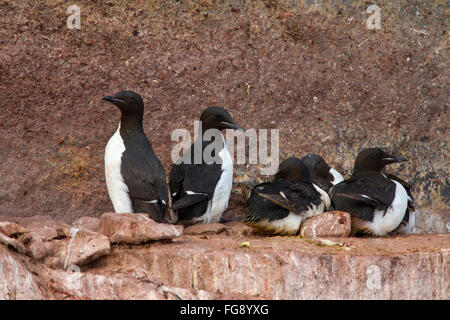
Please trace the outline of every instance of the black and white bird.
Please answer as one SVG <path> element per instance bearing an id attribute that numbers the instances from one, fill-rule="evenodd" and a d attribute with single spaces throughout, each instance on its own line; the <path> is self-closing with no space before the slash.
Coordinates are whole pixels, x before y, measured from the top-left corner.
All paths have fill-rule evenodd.
<path id="1" fill-rule="evenodd" d="M 337 171 L 329 166 L 322 157 L 316 154 L 308 154 L 301 159 L 303 163 L 307 166 L 311 175 L 312 182 L 318 186 L 323 190 L 328 193 L 331 187 L 345 180 L 342 175 Z"/>
<path id="2" fill-rule="evenodd" d="M 105 151 L 105 173 L 108 192 L 116 213 L 146 212 L 154 220 L 158 222 L 166 222 L 165 214 L 168 196 L 165 169 L 155 154 L 149 141 L 143 130 L 143 122 L 144 104 L 140 95 L 130 91 L 123 91 L 110 96 L 104 96 L 103 100 L 110 102 L 117 106 L 121 112 L 121 118 L 117 130 L 108 142 Z"/>
<path id="3" fill-rule="evenodd" d="M 282 162 L 272 182 L 263 183 L 255 186 L 250 195 L 248 202 L 248 212 L 244 218 L 244 222 L 260 232 L 271 235 L 296 235 L 299 231 L 302 221 L 306 218 L 318 215 L 328 210 L 330 206 L 330 200 L 328 194 L 313 183 L 308 169 L 304 163 L 299 159 L 292 157 Z"/>
<path id="4" fill-rule="evenodd" d="M 414 223 L 413 218 L 410 221 L 410 215 L 406 216 L 413 205 L 412 197 L 408 195 L 408 192 L 401 181 L 396 177 L 392 175 L 389 176 L 381 172 L 385 165 L 399 162 L 408 161 L 405 158 L 393 156 L 378 148 L 370 148 L 360 151 L 356 159 L 352 176 L 348 179 L 331 188 L 330 193 L 332 204 L 336 210 L 341 210 L 349 212 L 352 216 L 352 234 L 368 234 L 374 236 L 383 236 L 397 229 L 403 221 L 406 229 L 414 227 L 406 224 Z"/>
<path id="5" fill-rule="evenodd" d="M 220 107 L 209 107 L 202 114 L 200 119 L 202 130 L 202 135 L 191 146 L 187 153 L 183 155 L 183 159 L 190 159 L 189 163 L 182 162 L 174 164 L 171 171 L 169 184 L 172 201 L 171 209 L 178 215 L 178 223 L 185 225 L 189 225 L 197 223 L 208 223 L 219 222 L 223 212 L 227 209 L 232 187 L 233 177 L 233 160 L 227 148 L 225 140 L 220 130 L 226 129 L 245 130 L 237 124 L 226 110 Z M 203 154 L 206 148 L 211 147 L 213 143 L 218 143 L 219 147 L 212 150 L 214 161 L 205 161 Z M 217 129 L 220 137 L 221 141 L 207 140 L 204 134 L 210 129 Z M 200 156 L 195 156 L 196 152 L 201 152 Z"/>

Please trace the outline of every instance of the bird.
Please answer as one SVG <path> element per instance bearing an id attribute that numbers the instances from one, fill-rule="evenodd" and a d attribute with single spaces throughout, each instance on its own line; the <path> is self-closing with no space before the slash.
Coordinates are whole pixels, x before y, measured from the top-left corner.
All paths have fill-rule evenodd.
<path id="1" fill-rule="evenodd" d="M 105 174 L 108 193 L 116 213 L 146 213 L 158 223 L 167 222 L 165 215 L 168 201 L 168 191 L 165 170 L 161 162 L 155 154 L 151 144 L 143 130 L 144 103 L 140 95 L 131 91 L 122 91 L 110 96 L 106 96 L 102 99 L 116 105 L 122 113 L 117 130 L 109 140 L 105 149 Z"/>
<path id="2" fill-rule="evenodd" d="M 277 172 L 273 178 L 272 182 L 267 182 L 256 185 L 251 192 L 248 201 L 248 211 L 245 216 L 243 222 L 252 227 L 260 233 L 271 235 L 297 235 L 299 231 L 302 221 L 306 218 L 318 215 L 327 211 L 330 206 L 330 200 L 328 194 L 318 186 L 313 183 L 307 166 L 299 159 L 291 156 L 280 164 Z"/>
<path id="3" fill-rule="evenodd" d="M 177 223 L 186 226 L 198 223 L 212 223 L 221 221 L 222 213 L 227 209 L 233 182 L 233 160 L 227 148 L 221 129 L 232 129 L 242 131 L 245 130 L 235 122 L 227 111 L 223 107 L 212 106 L 203 111 L 200 118 L 201 128 L 201 134 L 183 156 L 183 161 L 177 161 L 173 166 L 170 174 L 169 187 L 172 200 L 171 210 L 179 217 Z M 203 155 L 206 148 L 211 148 L 213 143 L 218 147 L 211 152 L 215 161 L 206 161 Z M 217 129 L 219 142 L 214 139 L 208 140 L 204 135 L 211 129 Z M 196 155 L 200 156 L 197 162 Z"/>
<path id="4" fill-rule="evenodd" d="M 307 154 L 300 160 L 305 164 L 309 170 L 313 183 L 320 187 L 323 190 L 328 193 L 331 187 L 343 181 L 344 179 L 342 175 L 337 171 L 329 166 L 322 157 L 316 154 Z"/>
<path id="5" fill-rule="evenodd" d="M 410 220 L 406 215 L 408 212 L 408 207 L 413 207 L 413 202 L 402 182 L 397 178 L 392 175 L 387 175 L 381 171 L 386 165 L 396 163 L 407 161 L 405 157 L 394 156 L 389 154 L 378 147 L 362 149 L 358 154 L 355 162 L 352 176 L 348 179 L 332 187 L 330 193 L 332 204 L 335 209 L 345 211 L 350 213 L 352 217 L 352 234 L 357 235 L 384 236 L 393 231 L 401 224 L 403 220 Z"/>

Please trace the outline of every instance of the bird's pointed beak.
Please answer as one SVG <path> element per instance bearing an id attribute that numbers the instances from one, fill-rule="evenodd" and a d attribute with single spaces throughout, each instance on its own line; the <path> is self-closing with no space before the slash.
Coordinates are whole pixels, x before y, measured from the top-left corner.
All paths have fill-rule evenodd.
<path id="1" fill-rule="evenodd" d="M 241 131 L 245 131 L 245 129 L 243 128 L 235 122 L 222 121 L 221 124 L 222 124 L 227 128 Z"/>
<path id="2" fill-rule="evenodd" d="M 394 163 L 403 162 L 407 161 L 407 159 L 403 157 L 397 157 L 388 155 L 382 159 L 384 164 L 390 164 Z"/>
<path id="3" fill-rule="evenodd" d="M 114 98 L 114 96 L 104 96 L 102 99 L 106 101 L 110 102 L 114 104 L 120 103 L 124 103 L 124 101 L 120 99 Z"/>

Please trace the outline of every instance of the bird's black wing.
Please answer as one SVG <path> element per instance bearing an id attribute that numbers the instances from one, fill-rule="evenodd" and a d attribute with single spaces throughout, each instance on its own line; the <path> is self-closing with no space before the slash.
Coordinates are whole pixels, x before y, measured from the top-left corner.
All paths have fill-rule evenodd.
<path id="1" fill-rule="evenodd" d="M 182 210 L 178 212 L 180 220 L 188 219 L 203 214 L 206 210 L 207 201 L 213 197 L 213 193 L 222 173 L 221 164 L 217 163 L 207 164 L 204 161 L 202 156 L 201 163 L 197 164 L 194 161 L 194 145 L 188 150 L 186 156 L 190 163 L 184 163 L 176 164 L 172 167 L 169 184 L 172 197 L 172 210 Z M 208 141 L 202 141 L 202 151 L 210 142 Z"/>
<path id="2" fill-rule="evenodd" d="M 312 182 L 322 189 L 323 190 L 328 193 L 331 188 L 334 185 L 330 182 L 333 181 L 322 177 L 318 177 L 312 176 Z"/>
<path id="3" fill-rule="evenodd" d="M 130 198 L 132 202 L 134 212 L 145 212 L 153 219 L 158 222 L 165 222 L 165 212 L 168 201 L 166 177 L 164 167 L 153 151 L 150 144 L 145 136 L 138 136 L 132 138 L 138 141 L 130 141 L 125 150 L 122 156 L 121 173 L 128 188 Z M 135 147 L 145 145 L 146 140 L 149 146 L 145 148 Z"/>
<path id="4" fill-rule="evenodd" d="M 295 212 L 301 212 L 307 210 L 312 207 L 312 205 L 318 206 L 322 202 L 321 195 L 314 187 L 311 183 L 306 183 L 301 181 L 290 185 L 286 188 L 285 187 L 284 193 L 291 203 L 293 203 L 295 208 Z"/>
<path id="5" fill-rule="evenodd" d="M 256 223 L 262 220 L 267 219 L 271 221 L 284 218 L 289 215 L 289 210 L 279 205 L 268 199 L 261 196 L 260 194 L 275 195 L 279 195 L 279 193 L 283 188 L 285 181 L 280 181 L 273 183 L 262 183 L 255 186 L 251 192 L 248 201 L 248 211 L 244 219 L 244 223 L 251 224 Z"/>
<path id="6" fill-rule="evenodd" d="M 378 173 L 373 173 L 361 176 L 353 177 L 338 184 L 333 187 L 330 192 L 332 204 L 335 209 L 349 212 L 355 215 L 360 219 L 367 221 L 371 221 L 373 218 L 374 209 L 386 211 L 393 201 L 395 194 L 395 183 L 386 178 L 382 175 Z"/>

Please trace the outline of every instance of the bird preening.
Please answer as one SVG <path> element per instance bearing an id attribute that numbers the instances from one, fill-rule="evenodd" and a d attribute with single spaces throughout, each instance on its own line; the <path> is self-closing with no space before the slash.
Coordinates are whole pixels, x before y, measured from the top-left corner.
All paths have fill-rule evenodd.
<path id="1" fill-rule="evenodd" d="M 222 222 L 222 215 L 227 208 L 233 185 L 233 158 L 228 150 L 222 129 L 244 130 L 225 109 L 217 106 L 207 108 L 200 114 L 201 130 L 199 137 L 183 155 L 173 164 L 167 181 L 165 169 L 155 153 L 143 127 L 144 103 L 140 95 L 130 91 L 122 91 L 102 99 L 115 105 L 120 110 L 120 119 L 116 131 L 108 141 L 105 151 L 105 176 L 108 193 L 116 213 L 147 213 L 154 221 L 162 223 L 178 223 L 186 226 L 198 223 Z M 377 147 L 360 150 L 355 161 L 352 175 L 347 180 L 336 170 L 328 165 L 322 157 L 316 154 L 309 154 L 300 159 L 291 157 L 283 161 L 271 181 L 259 184 L 253 187 L 247 200 L 247 209 L 243 222 L 251 226 L 257 232 L 269 235 L 298 235 L 302 223 L 305 219 L 319 215 L 330 210 L 346 211 L 351 215 L 352 235 L 384 236 L 388 234 L 411 233 L 415 224 L 414 203 L 410 185 L 397 176 L 384 172 L 385 165 L 406 161 L 403 157 L 392 155 Z M 216 130 L 215 139 L 206 139 L 203 134 L 209 130 Z M 202 155 L 209 150 L 213 161 L 207 161 Z"/>

